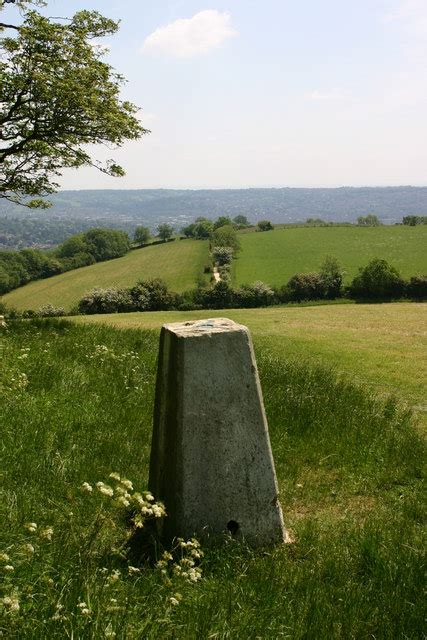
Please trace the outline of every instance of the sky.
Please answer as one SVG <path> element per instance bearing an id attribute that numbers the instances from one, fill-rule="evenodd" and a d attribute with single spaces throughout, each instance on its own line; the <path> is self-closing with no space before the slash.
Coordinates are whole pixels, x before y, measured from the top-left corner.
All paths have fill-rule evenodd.
<path id="1" fill-rule="evenodd" d="M 93 148 L 93 155 L 100 159 L 115 158 L 126 170 L 125 178 L 110 178 L 92 169 L 66 170 L 60 183 L 63 189 L 107 188 L 190 188 L 305 187 L 427 185 L 427 0 L 214 0 L 49 0 L 48 15 L 67 16 L 80 9 L 94 9 L 121 22 L 119 33 L 104 42 L 110 47 L 105 59 L 128 79 L 121 95 L 139 106 L 141 123 L 152 133 L 117 150 Z"/>

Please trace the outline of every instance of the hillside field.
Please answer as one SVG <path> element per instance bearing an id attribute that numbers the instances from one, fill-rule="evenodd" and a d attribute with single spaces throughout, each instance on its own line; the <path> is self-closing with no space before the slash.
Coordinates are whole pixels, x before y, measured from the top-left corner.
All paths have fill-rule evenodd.
<path id="1" fill-rule="evenodd" d="M 71 309 L 88 291 L 96 287 L 122 287 L 134 285 L 139 280 L 162 278 L 172 290 L 179 292 L 195 286 L 197 278 L 203 273 L 203 266 L 208 260 L 208 246 L 206 241 L 187 240 L 177 241 L 162 244 L 150 245 L 141 249 L 134 250 L 122 257 L 73 270 L 56 276 L 32 282 L 5 295 L 2 299 L 6 304 L 19 310 L 36 309 L 49 303 L 57 307 L 63 307 L 67 310 Z"/>
<path id="2" fill-rule="evenodd" d="M 270 285 L 279 286 L 285 284 L 295 273 L 317 271 L 327 255 L 336 257 L 344 268 L 347 283 L 356 275 L 358 268 L 366 265 L 369 260 L 375 257 L 384 258 L 397 268 L 403 277 L 426 273 L 427 269 L 426 249 L 427 245 L 427 226 L 409 227 L 403 226 L 357 227 L 307 227 L 281 228 L 266 232 L 243 233 L 239 235 L 242 249 L 237 259 L 233 263 L 233 277 L 236 284 L 248 284 L 260 280 Z"/>
<path id="3" fill-rule="evenodd" d="M 427 380 L 427 303 L 390 303 L 386 304 L 361 304 L 306 306 L 287 306 L 258 309 L 220 310 L 181 312 L 154 312 L 81 316 L 74 318 L 75 322 L 86 324 L 107 324 L 119 328 L 159 329 L 163 323 L 222 316 L 228 317 L 249 327 L 253 334 L 255 344 L 264 350 L 284 357 L 310 361 L 333 367 L 339 372 L 343 372 L 359 383 L 367 384 L 377 392 L 394 394 L 415 408 L 423 424 L 427 426 L 427 407 L 425 399 L 425 385 L 421 381 Z"/>
<path id="4" fill-rule="evenodd" d="M 200 581 L 186 579 L 179 545 L 165 568 L 149 562 L 140 538 L 135 538 L 123 491 L 144 491 L 147 487 L 158 338 L 158 332 L 140 330 L 144 323 L 155 326 L 187 314 L 143 314 L 115 319 L 139 329 L 118 330 L 95 322 L 90 326 L 59 320 L 11 321 L 4 334 L 0 408 L 4 420 L 0 448 L 3 470 L 1 491 L 0 565 L 2 570 L 0 636 L 36 640 L 71 638 L 117 638 L 131 640 L 202 640 L 263 639 L 321 640 L 421 638 L 424 621 L 423 510 L 422 463 L 426 449 L 404 404 L 377 395 L 370 385 L 360 386 L 315 361 L 293 356 L 308 353 L 316 335 L 325 334 L 324 347 L 334 354 L 334 339 L 343 340 L 342 350 L 354 348 L 365 371 L 381 357 L 375 346 L 382 333 L 386 384 L 392 362 L 403 381 L 408 374 L 404 357 L 406 349 L 413 362 L 412 378 L 418 383 L 422 375 L 417 359 L 422 305 L 372 305 L 370 314 L 364 306 L 350 305 L 299 309 L 270 309 L 226 314 L 251 323 L 285 522 L 291 543 L 265 549 L 252 549 L 225 533 L 223 547 L 204 545 Z M 295 334 L 307 343 L 291 350 Z M 118 486 L 109 473 L 121 474 L 122 484 Z M 226 487 L 218 487 L 227 505 Z M 395 343 L 391 359 L 385 351 Z M 346 324 L 361 336 L 347 333 Z M 215 397 L 214 380 L 210 392 Z"/>

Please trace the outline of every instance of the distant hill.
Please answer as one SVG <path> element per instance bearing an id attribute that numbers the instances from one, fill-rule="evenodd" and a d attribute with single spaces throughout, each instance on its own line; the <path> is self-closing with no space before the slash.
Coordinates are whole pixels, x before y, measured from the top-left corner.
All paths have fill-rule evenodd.
<path id="1" fill-rule="evenodd" d="M 342 222 L 355 221 L 358 216 L 373 213 L 385 223 L 399 222 L 405 214 L 427 215 L 427 187 L 400 187 L 326 188 L 313 189 L 305 188 L 272 188 L 201 190 L 172 190 L 164 189 L 63 191 L 50 197 L 55 206 L 42 213 L 26 209 L 5 201 L 0 201 L 0 218 L 6 216 L 21 217 L 34 216 L 48 218 L 66 218 L 76 220 L 96 220 L 98 225 L 113 223 L 128 230 L 132 225 L 145 224 L 154 228 L 160 222 L 170 222 L 179 228 L 200 215 L 215 219 L 219 215 L 235 216 L 242 213 L 252 222 L 268 217 L 274 223 L 302 221 L 310 217 L 319 217 L 329 221 Z"/>
<path id="2" fill-rule="evenodd" d="M 425 247 L 427 240 L 427 226 L 412 227 L 401 225 L 397 226 L 363 227 L 347 226 L 279 228 L 263 233 L 252 230 L 239 233 L 242 249 L 233 263 L 233 283 L 237 285 L 252 283 L 260 279 L 270 285 L 283 286 L 291 276 L 298 272 L 317 271 L 327 255 L 336 257 L 344 269 L 346 282 L 350 281 L 361 267 L 374 257 L 384 258 L 398 268 L 404 277 L 426 273 Z M 6 304 L 19 310 L 36 309 L 50 303 L 57 307 L 72 308 L 86 292 L 96 287 L 131 286 L 141 279 L 162 278 L 172 290 L 180 292 L 193 288 L 202 276 L 204 264 L 209 263 L 208 241 L 187 239 L 153 245 L 131 251 L 123 257 L 80 268 L 48 278 L 31 282 L 4 295 L 2 299 Z"/>
<path id="3" fill-rule="evenodd" d="M 190 239 L 153 245 L 131 251 L 123 257 L 72 270 L 55 276 L 31 282 L 3 296 L 2 301 L 10 306 L 20 310 L 29 309 L 37 309 L 49 303 L 69 309 L 79 302 L 85 293 L 95 288 L 122 287 L 132 286 L 139 280 L 162 278 L 172 290 L 180 292 L 195 286 L 198 279 L 202 276 L 204 263 L 209 262 L 208 242 Z"/>

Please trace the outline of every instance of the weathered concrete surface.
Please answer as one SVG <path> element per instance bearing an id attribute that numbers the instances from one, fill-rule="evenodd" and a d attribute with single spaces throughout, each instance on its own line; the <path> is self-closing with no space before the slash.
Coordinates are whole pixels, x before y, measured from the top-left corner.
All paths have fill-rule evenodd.
<path id="1" fill-rule="evenodd" d="M 165 503 L 168 516 L 165 520 L 164 533 L 166 537 L 229 533 L 256 545 L 280 543 L 285 540 L 285 533 L 260 386 L 249 329 L 228 319 L 217 319 L 164 325 L 161 332 L 149 487 L 157 499 Z"/>

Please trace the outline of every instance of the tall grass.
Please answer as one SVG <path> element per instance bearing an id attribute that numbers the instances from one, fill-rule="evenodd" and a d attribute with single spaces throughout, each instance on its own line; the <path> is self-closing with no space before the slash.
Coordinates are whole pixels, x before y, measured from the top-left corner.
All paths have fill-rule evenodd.
<path id="1" fill-rule="evenodd" d="M 13 612 L 10 599 L 2 602 L 0 629 L 4 637 L 19 638 L 283 638 L 423 638 L 422 560 L 423 538 L 422 468 L 423 443 L 414 430 L 412 415 L 392 399 L 379 399 L 369 391 L 343 379 L 327 369 L 271 356 L 266 350 L 257 354 L 286 524 L 294 542 L 281 547 L 254 551 L 230 539 L 219 549 L 206 549 L 202 580 L 194 585 L 177 576 L 166 580 L 159 571 L 148 565 L 130 572 L 125 552 L 126 522 L 99 494 L 82 492 L 81 483 L 105 480 L 113 469 L 133 480 L 140 489 L 146 488 L 157 347 L 157 335 L 147 331 L 119 331 L 102 326 L 85 327 L 54 321 L 35 321 L 12 324 L 3 338 L 1 467 L 2 477 L 0 552 L 10 557 L 3 562 L 4 597 L 13 599 L 21 607 Z M 24 524 L 37 523 L 37 529 L 31 533 Z M 173 599 L 176 593 L 183 595 L 178 605 Z"/>

